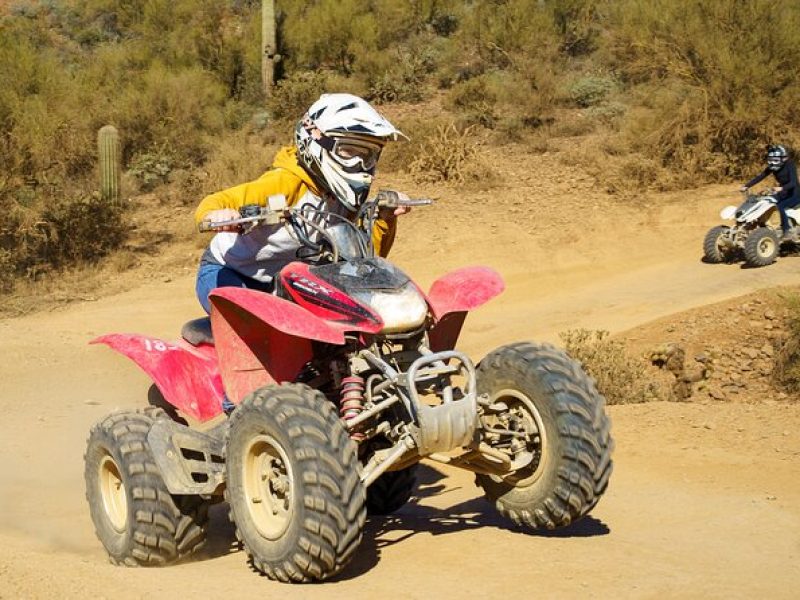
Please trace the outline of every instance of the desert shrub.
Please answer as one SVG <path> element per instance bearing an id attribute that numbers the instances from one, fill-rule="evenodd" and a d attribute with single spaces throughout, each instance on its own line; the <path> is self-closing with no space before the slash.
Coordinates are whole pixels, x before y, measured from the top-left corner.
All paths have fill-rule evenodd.
<path id="1" fill-rule="evenodd" d="M 386 58 L 394 59 L 394 51 L 402 46 L 418 55 L 425 52 L 425 46 L 433 43 L 430 37 L 445 38 L 455 33 L 463 9 L 461 0 L 426 0 L 411 2 L 397 2 L 393 0 L 372 0 L 367 3 L 360 0 L 286 0 L 279 3 L 283 13 L 282 42 L 289 70 L 302 70 L 331 69 L 348 76 L 357 72 L 368 79 L 370 87 L 378 82 L 378 73 L 370 65 L 377 59 L 384 59 L 384 66 L 394 67 Z M 426 36 L 429 44 L 420 44 L 414 40 L 421 35 Z"/>
<path id="2" fill-rule="evenodd" d="M 285 2 L 281 5 L 285 15 L 282 31 L 282 41 L 290 66 L 296 69 L 311 70 L 322 68 L 333 69 L 345 74 L 352 73 L 354 61 L 358 52 L 375 49 L 377 45 L 377 27 L 375 14 L 363 8 L 360 0 L 321 0 L 317 2 Z"/>
<path id="3" fill-rule="evenodd" d="M 0 202 L 6 218 L 0 229 L 0 259 L 3 263 L 2 291 L 11 291 L 16 277 L 36 278 L 50 270 L 83 262 L 91 262 L 103 256 L 120 245 L 125 238 L 127 227 L 122 208 L 108 203 L 100 199 L 99 194 L 69 197 L 53 196 L 38 202 L 33 199 L 31 207 L 17 202 Z"/>
<path id="4" fill-rule="evenodd" d="M 483 165 L 479 151 L 480 143 L 472 134 L 473 127 L 459 129 L 454 123 L 439 125 L 434 133 L 423 139 L 417 156 L 410 164 L 408 168 L 417 181 L 430 183 L 441 182 L 460 184 L 486 176 L 488 167 Z"/>
<path id="5" fill-rule="evenodd" d="M 593 107 L 604 101 L 607 97 L 615 88 L 615 81 L 609 77 L 597 75 L 588 75 L 580 78 L 574 81 L 569 87 L 568 94 L 572 102 L 578 106 L 584 108 Z"/>
<path id="6" fill-rule="evenodd" d="M 609 404 L 620 404 L 644 402 L 654 397 L 655 391 L 648 385 L 645 362 L 629 355 L 623 342 L 610 339 L 608 331 L 598 330 L 575 329 L 559 333 L 560 337 L 565 346 L 566 351 L 574 358 L 581 362 L 585 371 L 595 379 L 598 389 L 605 397 Z"/>
<path id="7" fill-rule="evenodd" d="M 420 154 L 427 139 L 436 134 L 437 128 L 449 126 L 452 121 L 440 115 L 428 118 L 418 117 L 401 117 L 397 119 L 391 118 L 392 123 L 409 138 L 395 143 L 387 144 L 383 149 L 378 167 L 379 172 L 409 172 L 410 166 Z"/>
<path id="8" fill-rule="evenodd" d="M 426 76 L 434 70 L 436 64 L 434 54 L 430 48 L 420 47 L 401 47 L 393 51 L 385 53 L 368 61 L 362 60 L 359 65 L 364 71 L 363 76 L 366 80 L 368 89 L 367 98 L 378 103 L 401 102 L 418 102 L 425 96 L 424 83 Z"/>
<path id="9" fill-rule="evenodd" d="M 106 255 L 111 250 L 117 248 L 126 237 L 127 225 L 124 219 L 123 207 L 102 200 L 98 194 L 80 196 L 63 202 L 55 203 L 49 208 L 47 215 L 52 233 L 49 251 L 49 262 L 57 266 L 62 266 L 77 262 L 91 262 Z"/>
<path id="10" fill-rule="evenodd" d="M 134 154 L 142 152 L 169 152 L 177 161 L 197 164 L 202 161 L 209 146 L 209 137 L 223 132 L 224 90 L 208 73 L 199 68 L 186 69 L 173 72 L 156 63 L 122 91 L 112 107 L 111 120 L 119 129 L 125 160 L 130 159 Z"/>
<path id="11" fill-rule="evenodd" d="M 789 315 L 786 324 L 788 331 L 788 336 L 784 341 L 776 354 L 773 376 L 774 381 L 781 387 L 792 393 L 800 393 L 800 297 L 796 294 L 790 294 L 784 297 L 785 306 Z"/>
<path id="12" fill-rule="evenodd" d="M 317 100 L 322 92 L 328 91 L 326 87 L 326 76 L 324 72 L 298 71 L 278 82 L 271 96 L 267 101 L 267 107 L 273 118 L 277 120 L 298 120 L 313 102 Z"/>
<path id="13" fill-rule="evenodd" d="M 15 266 L 12 251 L 9 249 L 0 247 L 0 293 L 8 293 L 12 291 L 14 287 Z"/>
<path id="14" fill-rule="evenodd" d="M 183 203 L 194 205 L 204 196 L 228 187 L 259 178 L 271 165 L 278 146 L 265 142 L 263 136 L 251 134 L 245 131 L 239 131 L 222 138 L 210 154 L 202 170 L 191 171 L 180 183 L 180 196 Z"/>
<path id="15" fill-rule="evenodd" d="M 597 46 L 598 39 L 602 31 L 602 18 L 603 14 L 597 7 L 601 4 L 596 0 L 557 0 L 548 3 L 556 30 L 560 38 L 560 50 L 571 56 L 578 56 L 591 53 Z"/>
<path id="16" fill-rule="evenodd" d="M 712 178 L 742 176 L 760 160 L 766 141 L 787 138 L 800 123 L 800 84 L 794 75 L 800 63 L 800 48 L 796 43 L 800 30 L 800 6 L 794 3 L 783 5 L 779 11 L 767 0 L 744 2 L 713 0 L 705 2 L 658 0 L 648 3 L 626 0 L 610 6 L 610 24 L 607 49 L 609 53 L 608 66 L 616 71 L 629 86 L 645 88 L 652 117 L 630 123 L 630 130 L 636 132 L 637 151 L 644 152 L 671 170 Z"/>
<path id="17" fill-rule="evenodd" d="M 128 172 L 136 181 L 140 191 L 145 192 L 152 191 L 157 186 L 167 182 L 169 176 L 173 169 L 173 158 L 166 153 L 150 151 L 135 155 L 130 161 Z"/>
<path id="18" fill-rule="evenodd" d="M 622 103 L 614 101 L 609 101 L 590 107 L 586 112 L 586 116 L 592 119 L 613 127 L 618 127 L 622 118 L 627 114 L 627 107 Z"/>
<path id="19" fill-rule="evenodd" d="M 448 93 L 445 107 L 461 116 L 466 125 L 479 125 L 489 128 L 493 128 L 497 122 L 496 106 L 498 101 L 498 96 L 485 77 L 478 77 L 455 84 Z"/>

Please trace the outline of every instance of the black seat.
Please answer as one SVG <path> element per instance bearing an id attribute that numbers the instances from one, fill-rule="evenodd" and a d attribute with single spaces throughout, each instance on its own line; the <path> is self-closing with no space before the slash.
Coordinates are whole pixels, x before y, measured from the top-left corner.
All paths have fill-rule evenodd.
<path id="1" fill-rule="evenodd" d="M 194 346 L 198 346 L 204 344 L 213 345 L 214 343 L 210 320 L 209 316 L 188 321 L 182 328 L 181 333 L 182 338 Z"/>

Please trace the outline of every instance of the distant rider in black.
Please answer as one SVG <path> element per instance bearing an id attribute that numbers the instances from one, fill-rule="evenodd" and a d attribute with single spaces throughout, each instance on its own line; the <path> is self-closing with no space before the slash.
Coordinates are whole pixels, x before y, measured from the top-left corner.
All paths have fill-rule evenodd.
<path id="1" fill-rule="evenodd" d="M 800 204 L 800 196 L 798 196 L 798 183 L 797 172 L 794 160 L 790 159 L 786 148 L 782 145 L 769 145 L 767 151 L 767 168 L 741 187 L 742 191 L 747 191 L 747 189 L 755 185 L 772 173 L 780 186 L 774 189 L 775 195 L 778 201 L 777 206 L 780 216 L 781 225 L 783 233 L 782 241 L 791 241 L 790 228 L 786 210 Z"/>

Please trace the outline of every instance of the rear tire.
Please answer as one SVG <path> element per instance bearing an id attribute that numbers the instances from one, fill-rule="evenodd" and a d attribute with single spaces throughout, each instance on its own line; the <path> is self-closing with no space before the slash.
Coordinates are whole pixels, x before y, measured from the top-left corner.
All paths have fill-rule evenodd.
<path id="1" fill-rule="evenodd" d="M 127 412 L 112 414 L 94 426 L 90 432 L 85 459 L 86 496 L 97 536 L 107 550 L 111 563 L 130 566 L 157 566 L 169 564 L 197 552 L 205 543 L 208 524 L 208 502 L 197 496 L 174 496 L 169 493 L 155 464 L 147 439 L 148 432 L 156 419 L 168 417 L 162 410 L 150 408 L 140 412 Z"/>
<path id="2" fill-rule="evenodd" d="M 746 264 L 753 267 L 761 267 L 769 265 L 776 261 L 779 251 L 780 245 L 777 233 L 768 227 L 759 227 L 751 232 L 746 239 L 744 247 L 744 255 Z"/>
<path id="3" fill-rule="evenodd" d="M 322 393 L 302 384 L 284 384 L 264 387 L 248 396 L 232 413 L 226 452 L 227 484 L 226 496 L 239 539 L 243 544 L 253 567 L 271 579 L 286 582 L 305 582 L 325 579 L 336 574 L 349 562 L 360 542 L 366 515 L 364 487 L 360 479 L 357 450 L 331 404 Z"/>
<path id="4" fill-rule="evenodd" d="M 508 413 L 512 418 L 509 427 L 529 432 L 526 450 L 532 452 L 534 457 L 529 465 L 504 477 L 479 474 L 476 481 L 484 490 L 486 496 L 502 514 L 519 525 L 550 529 L 571 524 L 587 514 L 597 503 L 607 486 L 612 469 L 611 457 L 613 442 L 610 436 L 610 422 L 604 410 L 605 399 L 597 392 L 593 380 L 587 376 L 579 364 L 562 351 L 548 344 L 520 343 L 502 347 L 489 354 L 481 363 L 478 370 L 478 393 L 488 393 L 492 402 L 504 402 L 509 408 Z"/>
<path id="5" fill-rule="evenodd" d="M 367 489 L 366 507 L 368 515 L 387 515 L 393 513 L 406 504 L 411 497 L 416 480 L 416 473 L 417 465 L 415 464 L 397 471 L 388 471 L 376 479 Z"/>
<path id="6" fill-rule="evenodd" d="M 705 262 L 716 264 L 725 262 L 729 260 L 731 255 L 730 251 L 720 245 L 720 241 L 725 234 L 730 230 L 730 226 L 715 226 L 709 230 L 705 237 L 703 245 L 704 256 Z"/>

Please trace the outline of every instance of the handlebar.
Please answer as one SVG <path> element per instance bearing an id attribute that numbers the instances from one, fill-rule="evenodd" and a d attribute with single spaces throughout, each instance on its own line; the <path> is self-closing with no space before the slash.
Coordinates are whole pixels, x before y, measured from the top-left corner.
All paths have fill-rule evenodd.
<path id="1" fill-rule="evenodd" d="M 391 190 L 380 190 L 373 200 L 380 207 L 390 208 L 424 206 L 433 204 L 433 199 L 419 198 L 415 199 L 409 198 L 402 198 L 398 192 Z"/>
<path id="2" fill-rule="evenodd" d="M 240 218 L 215 223 L 205 220 L 200 223 L 197 229 L 201 232 L 208 232 L 217 231 L 227 227 L 236 226 L 246 232 L 257 225 L 262 224 L 274 225 L 287 220 L 292 215 L 301 215 L 303 209 L 293 207 L 276 210 L 268 206 L 252 205 L 245 205 L 240 210 Z M 392 190 L 380 190 L 376 197 L 367 201 L 362 208 L 366 209 L 373 208 L 386 208 L 415 207 L 432 205 L 434 200 L 426 198 L 402 198 L 399 193 Z"/>

